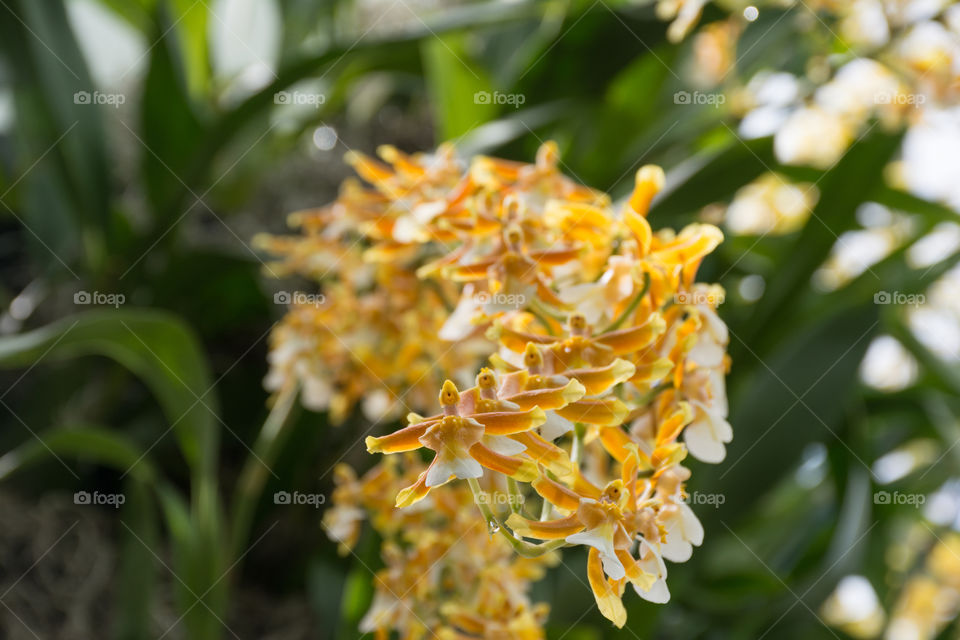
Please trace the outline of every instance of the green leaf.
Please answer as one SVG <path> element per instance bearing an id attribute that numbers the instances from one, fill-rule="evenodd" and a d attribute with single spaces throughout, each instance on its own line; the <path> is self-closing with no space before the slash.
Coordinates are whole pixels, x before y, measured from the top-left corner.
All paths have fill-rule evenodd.
<path id="1" fill-rule="evenodd" d="M 145 34 L 149 34 L 151 22 L 151 13 L 157 1 L 158 0 L 99 0 L 103 5 L 118 16 L 137 29 Z"/>
<path id="2" fill-rule="evenodd" d="M 771 352 L 760 351 L 732 331 L 731 346 L 738 345 L 744 353 L 732 363 L 737 376 L 731 378 L 730 407 L 735 436 L 721 465 L 695 465 L 693 486 L 711 492 L 710 487 L 722 487 L 727 500 L 722 511 L 723 519 L 729 523 L 759 498 L 758 487 L 770 487 L 795 465 L 806 444 L 819 441 L 864 461 L 867 454 L 851 444 L 843 426 L 844 401 L 857 386 L 857 370 L 872 337 L 879 330 L 878 307 L 870 305 L 858 307 L 798 330 Z M 700 513 L 706 522 L 716 527 L 720 514 L 705 510 Z"/>
<path id="3" fill-rule="evenodd" d="M 190 329 L 175 316 L 156 310 L 94 311 L 66 318 L 46 327 L 15 336 L 0 338 L 0 367 L 25 367 L 40 362 L 51 362 L 88 355 L 100 355 L 112 358 L 136 374 L 151 390 L 157 398 L 176 435 L 184 456 L 195 472 L 211 473 L 215 466 L 218 434 L 216 397 L 208 393 L 213 386 L 210 372 L 198 341 Z"/>
<path id="4" fill-rule="evenodd" d="M 209 11 L 207 3 L 193 0 L 171 0 L 170 9 L 175 26 L 180 53 L 183 61 L 183 69 L 189 95 L 199 98 L 205 96 L 210 84 L 211 72 L 208 44 L 208 31 Z"/>
<path id="5" fill-rule="evenodd" d="M 771 279 L 762 298 L 753 309 L 751 322 L 740 334 L 754 349 L 761 349 L 796 329 L 796 310 L 809 292 L 811 275 L 826 259 L 839 236 L 856 225 L 855 214 L 859 206 L 871 198 L 873 190 L 866 185 L 876 185 L 881 178 L 883 170 L 899 147 L 900 137 L 875 132 L 853 144 L 837 164 L 824 174 L 818 185 L 821 195 L 802 231 L 797 236 L 792 247 L 776 265 L 776 277 Z"/>
<path id="6" fill-rule="evenodd" d="M 11 0 L 0 7 L 0 51 L 15 83 L 17 165 L 14 192 L 0 208 L 4 216 L 14 209 L 19 220 L 29 231 L 25 235 L 45 269 L 56 270 L 63 266 L 68 270 L 82 260 L 92 270 L 101 269 L 112 241 L 109 199 L 110 183 L 106 159 L 105 136 L 101 119 L 102 106 L 82 102 L 83 91 L 89 97 L 95 89 L 70 26 L 61 0 L 40 3 L 21 0 Z"/>
<path id="7" fill-rule="evenodd" d="M 467 34 L 448 34 L 425 40 L 421 46 L 424 63 L 424 72 L 429 91 L 437 111 L 436 115 L 439 125 L 438 137 L 445 140 L 455 140 L 475 127 L 493 118 L 501 108 L 494 103 L 494 91 L 485 73 L 472 63 L 466 50 Z"/>
<path id="8" fill-rule="evenodd" d="M 120 434 L 100 427 L 80 425 L 81 426 L 61 427 L 45 431 L 42 440 L 32 439 L 0 457 L 0 481 L 5 479 L 24 468 L 54 455 L 92 462 L 113 468 L 125 474 L 129 472 L 130 476 L 146 482 L 150 481 L 156 477 L 156 471 L 141 449 Z"/>
<path id="9" fill-rule="evenodd" d="M 186 59 L 178 45 L 181 35 L 173 23 L 176 19 L 158 6 L 157 32 L 154 36 L 156 43 L 151 51 L 141 104 L 141 119 L 139 137 L 144 179 L 149 199 L 161 218 L 154 225 L 164 229 L 184 212 L 179 210 L 186 200 L 184 177 L 203 132 L 202 124 L 191 100 L 189 90 L 191 79 L 190 61 Z"/>
<path id="10" fill-rule="evenodd" d="M 150 494 L 149 486 L 131 475 L 124 484 L 125 501 L 120 514 L 122 528 L 119 561 L 117 600 L 118 615 L 116 637 L 120 640 L 137 640 L 150 638 L 152 631 L 152 607 L 158 576 L 156 568 L 157 558 L 155 549 L 160 548 L 160 535 L 153 498 Z"/>

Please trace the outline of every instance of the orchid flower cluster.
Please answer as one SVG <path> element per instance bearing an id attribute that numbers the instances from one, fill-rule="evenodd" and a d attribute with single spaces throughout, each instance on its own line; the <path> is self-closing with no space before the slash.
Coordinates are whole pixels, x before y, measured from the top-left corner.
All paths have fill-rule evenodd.
<path id="1" fill-rule="evenodd" d="M 293 215 L 301 236 L 260 238 L 261 245 L 280 257 L 277 269 L 321 280 L 324 299 L 294 306 L 273 333 L 268 388 L 279 392 L 299 385 L 307 404 L 344 419 L 357 404 L 376 425 L 407 408 L 406 427 L 365 440 L 368 452 L 388 455 L 361 479 L 342 467 L 325 528 L 345 552 L 352 548 L 367 517 L 384 539 L 385 570 L 378 575 L 374 602 L 363 629 L 414 637 L 443 628 L 452 637 L 536 637 L 546 607 L 529 603 L 524 591 L 562 547 L 584 546 L 588 551 L 587 578 L 601 612 L 619 627 L 627 622 L 622 597 L 628 585 L 645 600 L 662 603 L 669 599 L 666 562 L 686 562 L 705 532 L 688 504 L 686 455 L 711 463 L 722 461 L 731 436 L 725 390 L 727 330 L 715 311 L 724 298 L 721 287 L 694 282 L 700 263 L 723 239 L 718 228 L 702 223 L 654 232 L 646 218 L 652 199 L 664 186 L 663 170 L 649 165 L 637 171 L 634 191 L 617 207 L 608 195 L 578 184 L 560 172 L 557 145 L 546 142 L 531 165 L 480 156 L 464 167 L 448 145 L 431 154 L 407 155 L 390 146 L 379 149 L 380 161 L 354 152 L 346 158 L 369 187 L 349 180 L 332 206 Z M 462 573 L 476 578 L 450 590 L 442 585 Z"/>

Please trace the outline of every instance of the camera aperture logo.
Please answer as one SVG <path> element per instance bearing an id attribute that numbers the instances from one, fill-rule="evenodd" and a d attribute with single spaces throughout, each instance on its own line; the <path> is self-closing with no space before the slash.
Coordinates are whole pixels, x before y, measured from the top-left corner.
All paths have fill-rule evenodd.
<path id="1" fill-rule="evenodd" d="M 497 492 L 492 493 L 482 492 L 477 498 L 478 504 L 486 504 L 498 506 L 504 505 L 515 506 L 524 504 L 525 500 L 524 496 L 519 494 L 513 494 Z"/>
<path id="2" fill-rule="evenodd" d="M 324 304 L 327 298 L 322 294 L 314 294 L 297 291 L 279 291 L 274 294 L 274 303 L 279 305 L 312 306 L 318 307 Z"/>
<path id="3" fill-rule="evenodd" d="M 721 93 L 706 93 L 699 91 L 690 92 L 681 90 L 674 93 L 674 103 L 678 105 L 708 105 L 718 107 L 726 103 L 726 96 Z"/>
<path id="4" fill-rule="evenodd" d="M 102 505 L 111 506 L 117 509 L 125 503 L 125 495 L 121 493 L 104 493 L 97 491 L 90 492 L 86 491 L 79 491 L 74 493 L 73 500 L 74 504 L 79 505 Z"/>
<path id="5" fill-rule="evenodd" d="M 916 308 L 926 303 L 925 294 L 910 294 L 897 291 L 879 291 L 874 294 L 874 304 L 881 305 L 887 305 L 891 304 L 902 305 L 911 305 Z"/>
<path id="6" fill-rule="evenodd" d="M 297 491 L 290 492 L 286 491 L 279 491 L 274 493 L 274 504 L 279 505 L 307 505 L 317 509 L 325 503 L 325 495 L 321 493 L 304 493 Z"/>
<path id="7" fill-rule="evenodd" d="M 509 294 L 501 292 L 492 293 L 486 292 L 479 292 L 473 297 L 477 305 L 486 307 L 491 306 L 502 309 L 510 308 L 515 309 L 520 309 L 526 305 L 526 296 L 523 294 Z"/>
<path id="8" fill-rule="evenodd" d="M 125 295 L 118 293 L 108 293 L 96 291 L 91 292 L 85 291 L 74 292 L 73 301 L 75 305 L 87 305 L 110 306 L 117 308 L 125 303 Z"/>
<path id="9" fill-rule="evenodd" d="M 126 96 L 121 93 L 103 93 L 99 91 L 87 92 L 89 91 L 76 91 L 73 96 L 73 103 L 79 105 L 101 105 L 112 106 L 117 109 L 126 102 Z"/>
<path id="10" fill-rule="evenodd" d="M 479 91 L 474 94 L 474 103 L 481 105 L 485 104 L 508 105 L 518 108 L 525 103 L 526 99 L 525 94 L 514 94 L 504 93 L 497 91 L 491 92 L 483 91 Z"/>
<path id="11" fill-rule="evenodd" d="M 874 493 L 873 499 L 875 505 L 910 505 L 918 507 L 924 504 L 926 500 L 926 495 L 918 493 L 902 493 L 898 491 L 890 492 L 882 490 Z"/>
<path id="12" fill-rule="evenodd" d="M 277 105 L 301 105 L 310 106 L 317 108 L 324 104 L 326 99 L 324 94 L 295 91 L 281 91 L 274 94 L 274 103 Z"/>
<path id="13" fill-rule="evenodd" d="M 874 99 L 875 104 L 884 105 L 912 106 L 917 108 L 926 102 L 926 96 L 922 94 L 906 93 L 890 91 L 883 91 L 875 94 Z"/>
<path id="14" fill-rule="evenodd" d="M 724 304 L 725 297 L 723 293 L 713 293 L 701 291 L 691 291 L 689 292 L 678 292 L 674 298 L 676 304 L 681 305 L 704 305 L 714 307 Z"/>
<path id="15" fill-rule="evenodd" d="M 725 503 L 725 495 L 721 493 L 703 493 L 696 491 L 690 493 L 684 501 L 689 505 L 710 505 L 716 508 L 718 508 Z"/>

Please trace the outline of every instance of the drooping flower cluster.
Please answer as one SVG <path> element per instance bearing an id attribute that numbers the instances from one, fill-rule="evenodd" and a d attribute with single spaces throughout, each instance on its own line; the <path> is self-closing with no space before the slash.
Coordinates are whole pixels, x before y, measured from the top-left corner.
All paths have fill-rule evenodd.
<path id="1" fill-rule="evenodd" d="M 545 603 L 532 603 L 527 595 L 531 583 L 541 578 L 547 568 L 558 561 L 555 553 L 534 558 L 519 557 L 502 537 L 491 536 L 483 520 L 476 518 L 472 492 L 465 486 L 454 484 L 438 489 L 416 507 L 395 510 L 393 496 L 421 472 L 423 464 L 412 453 L 401 460 L 392 456 L 359 478 L 348 465 L 338 465 L 335 471 L 337 486 L 333 495 L 334 506 L 324 514 L 323 528 L 330 537 L 340 543 L 341 552 L 348 553 L 356 543 L 366 518 L 384 541 L 381 555 L 385 565 L 374 577 L 374 597 L 370 608 L 360 623 L 360 632 L 398 632 L 402 638 L 513 638 L 535 640 L 543 637 L 541 627 L 549 608 Z M 491 486 L 490 496 L 503 500 L 508 497 Z"/>
<path id="2" fill-rule="evenodd" d="M 305 390 L 319 389 L 314 405 L 341 411 L 361 399 L 370 419 L 379 420 L 398 404 L 411 409 L 404 428 L 365 440 L 369 452 L 390 454 L 359 482 L 345 473 L 326 523 L 331 535 L 349 549 L 366 512 L 378 528 L 411 545 L 384 549 L 388 570 L 378 579 L 380 599 L 366 619 L 366 629 L 411 631 L 430 616 L 468 636 L 528 637 L 508 630 L 497 636 L 469 621 L 492 620 L 489 614 L 472 608 L 459 618 L 444 618 L 444 606 L 426 617 L 418 611 L 437 606 L 437 594 L 418 588 L 417 576 L 426 539 L 455 540 L 477 523 L 482 536 L 495 532 L 494 550 L 510 546 L 525 558 L 538 558 L 564 546 L 588 547 L 588 579 L 601 612 L 619 627 L 627 620 L 621 598 L 628 583 L 642 598 L 659 603 L 669 599 L 666 561 L 684 562 L 703 538 L 702 527 L 685 500 L 689 470 L 681 464 L 688 453 L 705 462 L 721 462 L 733 433 L 726 419 L 727 329 L 715 312 L 724 295 L 719 286 L 694 283 L 699 264 L 723 239 L 719 229 L 702 223 L 654 233 L 645 216 L 663 181 L 663 171 L 651 165 L 638 170 L 634 191 L 619 207 L 607 195 L 579 185 L 561 173 L 556 145 L 547 142 L 530 165 L 479 156 L 463 169 L 445 146 L 436 155 L 406 156 L 392 148 L 381 149 L 382 162 L 353 153 L 350 159 L 370 188 L 348 183 L 333 206 L 298 216 L 305 238 L 265 238 L 262 245 L 283 256 L 282 269 L 322 279 L 326 298 L 315 308 L 295 307 L 274 333 L 270 387 L 278 390 L 300 382 Z M 453 515 L 442 504 L 468 494 L 483 517 Z M 502 594 L 523 620 L 540 618 L 526 600 Z M 383 475 L 406 482 L 389 503 Z M 392 597 L 411 579 L 400 610 Z M 425 467 L 411 451 L 433 452 Z M 386 389 L 392 397 L 371 404 L 372 395 Z M 372 274 L 368 282 L 356 283 L 362 270 Z M 477 590 L 501 588 L 481 581 Z M 440 398 L 426 401 L 429 386 Z M 407 526 L 420 533 L 411 543 Z"/>

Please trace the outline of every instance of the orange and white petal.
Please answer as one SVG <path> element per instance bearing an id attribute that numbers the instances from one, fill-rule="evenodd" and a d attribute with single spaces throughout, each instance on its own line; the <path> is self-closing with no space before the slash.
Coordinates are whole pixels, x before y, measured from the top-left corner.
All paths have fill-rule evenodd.
<path id="1" fill-rule="evenodd" d="M 587 569 L 588 579 L 600 612 L 616 626 L 621 629 L 626 622 L 627 614 L 620 597 L 606 578 L 600 554 L 595 548 L 591 548 L 588 557 Z"/>
<path id="2" fill-rule="evenodd" d="M 615 523 L 608 521 L 594 528 L 570 535 L 565 538 L 566 542 L 573 544 L 581 544 L 589 546 L 598 551 L 603 565 L 603 570 L 612 580 L 618 580 L 625 577 L 625 568 L 617 556 L 614 544 Z"/>
<path id="3" fill-rule="evenodd" d="M 639 551 L 641 558 L 639 562 L 640 567 L 646 572 L 658 576 L 651 588 L 645 589 L 635 583 L 631 583 L 635 591 L 642 599 L 662 605 L 670 600 L 670 593 L 666 583 L 667 571 L 662 559 L 658 553 L 645 541 L 641 539 Z"/>
<path id="4" fill-rule="evenodd" d="M 520 444 L 525 447 L 527 455 L 541 464 L 562 479 L 569 477 L 573 472 L 573 467 L 567 452 L 563 449 L 554 445 L 532 432 L 527 432 L 510 436 Z"/>
<path id="5" fill-rule="evenodd" d="M 437 334 L 440 339 L 449 342 L 457 342 L 466 338 L 478 330 L 478 325 L 474 323 L 474 319 L 480 315 L 480 306 L 473 293 L 472 285 L 467 284 L 455 309 L 449 316 Z"/>
<path id="6" fill-rule="evenodd" d="M 487 331 L 485 335 L 490 341 L 499 342 L 504 346 L 514 352 L 523 353 L 526 349 L 528 343 L 541 344 L 552 344 L 558 340 L 554 337 L 535 334 L 519 331 L 506 326 L 500 322 L 496 322 Z"/>
<path id="7" fill-rule="evenodd" d="M 443 276 L 457 282 L 467 282 L 487 279 L 489 270 L 496 264 L 496 257 L 469 264 L 445 267 L 442 271 Z"/>
<path id="8" fill-rule="evenodd" d="M 498 454 L 509 456 L 514 456 L 527 450 L 527 446 L 522 441 L 518 440 L 518 436 L 489 435 L 485 435 L 481 441 L 486 447 Z"/>
<path id="9" fill-rule="evenodd" d="M 674 409 L 665 419 L 661 421 L 657 428 L 656 441 L 658 445 L 674 442 L 682 429 L 693 421 L 694 417 L 694 412 L 689 402 L 679 402 Z"/>
<path id="10" fill-rule="evenodd" d="M 630 378 L 630 382 L 651 384 L 658 382 L 667 376 L 673 369 L 674 363 L 671 359 L 663 357 L 649 362 L 642 362 L 637 364 L 634 373 Z"/>
<path id="11" fill-rule="evenodd" d="M 574 423 L 558 415 L 553 410 L 546 412 L 546 421 L 539 428 L 540 435 L 543 439 L 551 442 L 574 429 Z"/>
<path id="12" fill-rule="evenodd" d="M 727 420 L 716 413 L 705 409 L 701 403 L 695 402 L 695 419 L 684 429 L 683 439 L 691 455 L 704 462 L 713 463 L 718 463 L 723 461 L 726 455 L 725 444 L 730 442 L 733 437 L 732 428 Z"/>
<path id="13" fill-rule="evenodd" d="M 544 540 L 554 540 L 563 539 L 582 530 L 583 526 L 575 514 L 559 519 L 542 521 L 526 519 L 518 513 L 513 513 L 508 517 L 506 524 L 516 535 Z"/>
<path id="14" fill-rule="evenodd" d="M 470 449 L 470 454 L 477 464 L 515 479 L 522 482 L 530 482 L 540 474 L 535 462 L 529 459 L 519 458 L 500 454 L 490 449 L 481 443 L 476 443 Z"/>
<path id="15" fill-rule="evenodd" d="M 629 446 L 635 444 L 626 432 L 618 426 L 613 427 L 607 427 L 599 429 L 599 436 L 601 443 L 606 451 L 617 461 L 622 462 L 626 460 L 630 454 Z"/>
<path id="16" fill-rule="evenodd" d="M 561 387 L 531 390 L 506 397 L 508 401 L 515 403 L 522 409 L 527 409 L 537 406 L 544 410 L 549 410 L 561 408 L 583 397 L 586 392 L 585 386 L 577 380 L 571 380 Z"/>
<path id="17" fill-rule="evenodd" d="M 629 413 L 629 408 L 619 399 L 608 397 L 599 399 L 582 399 L 569 404 L 561 409 L 556 410 L 556 414 L 571 421 L 603 426 L 614 426 L 622 424 Z"/>
<path id="18" fill-rule="evenodd" d="M 400 491 L 396 497 L 395 508 L 401 508 L 409 506 L 424 498 L 429 493 L 430 487 L 426 485 L 426 479 L 429 469 L 421 473 L 414 484 Z"/>
<path id="19" fill-rule="evenodd" d="M 474 414 L 471 418 L 483 425 L 485 435 L 509 435 L 524 432 L 542 425 L 546 420 L 545 412 L 537 406 L 525 411 L 503 411 Z"/>
<path id="20" fill-rule="evenodd" d="M 564 249 L 553 249 L 529 252 L 528 257 L 532 259 L 535 263 L 547 266 L 556 266 L 564 264 L 576 258 L 582 251 L 578 248 L 568 248 Z"/>
<path id="21" fill-rule="evenodd" d="M 532 486 L 535 491 L 542 497 L 555 506 L 566 511 L 574 511 L 578 508 L 581 497 L 577 493 L 546 476 L 542 476 L 533 481 Z"/>
<path id="22" fill-rule="evenodd" d="M 364 180 L 373 185 L 380 186 L 393 178 L 396 175 L 390 167 L 362 153 L 354 151 L 349 151 L 344 157 L 345 163 L 351 166 Z"/>
<path id="23" fill-rule="evenodd" d="M 623 355 L 638 352 L 648 347 L 666 331 L 666 324 L 662 316 L 658 313 L 653 313 L 647 322 L 640 326 L 608 332 L 596 337 L 595 342 L 608 347 L 617 355 Z"/>
<path id="24" fill-rule="evenodd" d="M 664 558 L 677 563 L 686 562 L 692 556 L 692 546 L 698 546 L 702 543 L 704 532 L 702 525 L 688 504 L 680 503 L 668 505 L 659 511 L 658 518 L 663 525 L 666 532 L 665 540 L 661 543 L 661 553 Z"/>
<path id="25" fill-rule="evenodd" d="M 653 199 L 662 189 L 665 183 L 665 175 L 663 169 L 656 165 L 645 165 L 638 170 L 635 176 L 635 185 L 627 203 L 630 209 L 641 216 L 646 217 Z"/>
<path id="26" fill-rule="evenodd" d="M 574 477 L 573 486 L 573 490 L 578 494 L 593 500 L 598 500 L 602 494 L 602 490 L 585 478 L 581 473 L 577 472 Z"/>
<path id="27" fill-rule="evenodd" d="M 624 566 L 627 580 L 633 585 L 635 589 L 648 590 L 653 586 L 657 579 L 657 575 L 646 572 L 631 554 L 626 549 L 617 549 L 617 555 L 621 562 Z"/>
<path id="28" fill-rule="evenodd" d="M 431 425 L 435 425 L 436 421 L 424 421 L 401 429 L 391 434 L 380 437 L 368 436 L 365 441 L 368 453 L 394 453 L 417 450 L 423 446 L 420 439 Z"/>
<path id="29" fill-rule="evenodd" d="M 522 392 L 526 389 L 531 377 L 527 370 L 513 370 L 501 376 L 500 387 L 497 394 L 501 397 L 509 397 Z M 503 370 L 498 364 L 493 362 L 493 357 L 500 357 L 495 354 L 491 357 L 491 361 L 498 370 Z"/>
<path id="30" fill-rule="evenodd" d="M 453 447 L 449 446 L 442 448 L 428 468 L 425 482 L 427 487 L 432 487 L 444 484 L 452 477 L 462 479 L 477 478 L 483 476 L 483 469 L 480 463 L 471 456 Z"/>
<path id="31" fill-rule="evenodd" d="M 612 387 L 633 377 L 636 372 L 636 366 L 630 362 L 619 358 L 605 367 L 569 370 L 564 372 L 566 376 L 576 379 L 584 386 L 586 395 L 594 396 L 603 393 Z"/>

